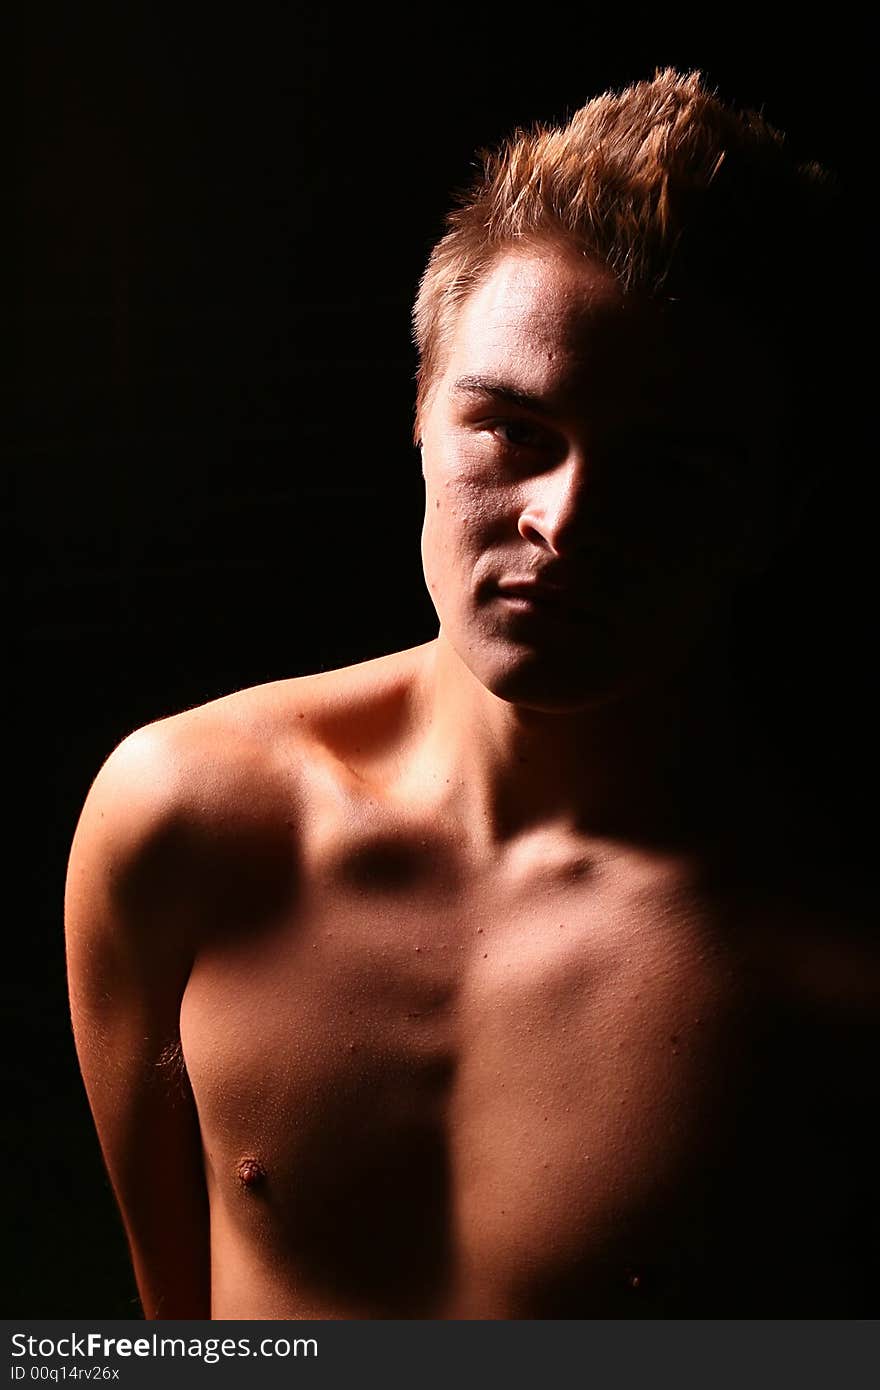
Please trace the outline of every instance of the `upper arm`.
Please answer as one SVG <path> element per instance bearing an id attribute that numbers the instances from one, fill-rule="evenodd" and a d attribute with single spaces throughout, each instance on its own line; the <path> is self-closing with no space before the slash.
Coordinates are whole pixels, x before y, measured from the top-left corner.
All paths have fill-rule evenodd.
<path id="1" fill-rule="evenodd" d="M 83 808 L 71 850 L 65 899 L 65 921 L 71 1012 L 77 1053 L 106 1164 L 123 1217 L 145 1313 L 148 1317 L 191 1318 L 210 1317 L 209 1240 L 207 1202 L 198 1119 L 183 1069 L 169 1064 L 179 1043 L 180 1004 L 193 959 L 195 920 L 188 859 L 186 817 L 181 815 L 175 788 L 176 774 L 161 735 L 147 728 L 124 742 L 99 773 Z"/>

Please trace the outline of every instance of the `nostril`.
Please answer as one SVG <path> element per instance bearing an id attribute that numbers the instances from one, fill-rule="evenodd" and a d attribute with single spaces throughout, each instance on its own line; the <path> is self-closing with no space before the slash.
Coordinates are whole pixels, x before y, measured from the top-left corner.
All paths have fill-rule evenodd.
<path id="1" fill-rule="evenodd" d="M 551 539 L 547 532 L 549 528 L 543 527 L 537 519 L 524 514 L 518 521 L 518 532 L 522 538 L 539 547 L 555 552 Z"/>
<path id="2" fill-rule="evenodd" d="M 592 484 L 588 485 L 588 469 L 586 460 L 582 454 L 570 454 L 560 467 L 533 479 L 517 524 L 519 533 L 526 540 L 557 555 L 579 547 L 579 538 L 587 520 L 587 512 L 592 514 L 595 509 Z"/>
<path id="3" fill-rule="evenodd" d="M 518 530 L 521 537 L 532 544 L 553 554 L 559 556 L 579 549 L 582 543 L 579 538 L 583 529 L 582 521 L 573 516 L 549 518 L 525 512 L 519 519 Z"/>

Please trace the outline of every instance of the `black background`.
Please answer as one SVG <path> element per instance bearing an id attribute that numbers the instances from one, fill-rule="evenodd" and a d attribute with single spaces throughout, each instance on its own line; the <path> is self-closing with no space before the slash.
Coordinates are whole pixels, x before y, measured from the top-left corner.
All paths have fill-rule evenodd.
<path id="1" fill-rule="evenodd" d="M 6 1312 L 34 1317 L 134 1316 L 135 1287 L 74 1060 L 64 989 L 62 902 L 67 849 L 91 778 L 118 740 L 140 724 L 249 684 L 350 663 L 429 639 L 437 630 L 420 575 L 421 478 L 411 435 L 414 361 L 407 319 L 417 280 L 455 189 L 470 180 L 475 152 L 521 124 L 563 118 L 599 90 L 651 75 L 656 66 L 700 67 L 726 98 L 762 108 L 804 154 L 832 165 L 854 188 L 874 135 L 867 97 L 867 45 L 839 8 L 813 33 L 797 17 L 749 10 L 647 23 L 628 6 L 611 15 L 544 3 L 526 21 L 505 8 L 433 8 L 422 16 L 313 6 L 170 7 L 73 5 L 29 8 L 22 52 L 23 103 L 12 133 L 23 176 L 6 221 L 19 229 L 23 337 L 6 379 L 6 452 L 19 554 L 12 581 L 22 652 L 6 683 L 20 701 L 6 738 L 26 755 L 27 789 L 13 803 L 22 846 L 8 867 L 10 1144 L 5 1198 L 15 1229 Z M 835 795 L 845 797 L 859 743 L 866 586 L 874 537 L 863 486 L 862 388 L 854 386 L 851 417 L 841 423 L 841 459 L 812 508 L 765 621 L 765 649 L 808 644 L 811 714 L 791 674 L 779 703 L 795 731 L 844 776 Z M 831 277 L 845 277 L 861 320 L 864 270 L 854 239 L 852 264 L 818 266 L 813 294 Z"/>

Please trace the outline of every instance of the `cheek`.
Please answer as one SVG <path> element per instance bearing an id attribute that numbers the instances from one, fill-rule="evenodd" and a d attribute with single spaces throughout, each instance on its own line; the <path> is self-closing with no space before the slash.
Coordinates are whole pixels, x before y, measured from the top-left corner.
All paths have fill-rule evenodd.
<path id="1" fill-rule="evenodd" d="M 466 480 L 439 479 L 430 482 L 426 491 L 426 505 L 421 544 L 423 566 L 428 589 L 435 600 L 441 599 L 454 587 L 469 584 L 481 556 L 491 544 L 498 529 L 498 523 L 484 488 Z"/>
<path id="2" fill-rule="evenodd" d="M 490 487 L 483 479 L 464 476 L 440 478 L 429 498 L 426 520 L 443 540 L 446 549 L 461 554 L 479 553 L 502 537 L 509 526 L 511 499 L 503 489 Z"/>
<path id="3" fill-rule="evenodd" d="M 427 586 L 435 601 L 442 598 L 452 576 L 460 565 L 466 548 L 463 544 L 462 530 L 444 497 L 428 496 L 422 534 L 422 559 Z"/>
<path id="4" fill-rule="evenodd" d="M 421 539 L 421 552 L 423 572 L 428 590 L 432 597 L 436 600 L 439 587 L 438 564 L 435 559 L 437 543 L 435 532 L 436 528 L 432 525 L 430 514 L 426 509 L 425 521 L 422 528 Z"/>

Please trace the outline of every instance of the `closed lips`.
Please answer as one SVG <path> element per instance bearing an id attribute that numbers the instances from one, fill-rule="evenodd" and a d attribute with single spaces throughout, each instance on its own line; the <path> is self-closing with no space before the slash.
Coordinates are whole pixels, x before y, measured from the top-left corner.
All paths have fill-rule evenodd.
<path id="1" fill-rule="evenodd" d="M 498 586 L 500 596 L 507 598 L 523 598 L 537 604 L 560 609 L 570 612 L 586 612 L 584 606 L 573 599 L 567 591 L 533 583 L 524 583 L 520 584 L 502 584 Z"/>

